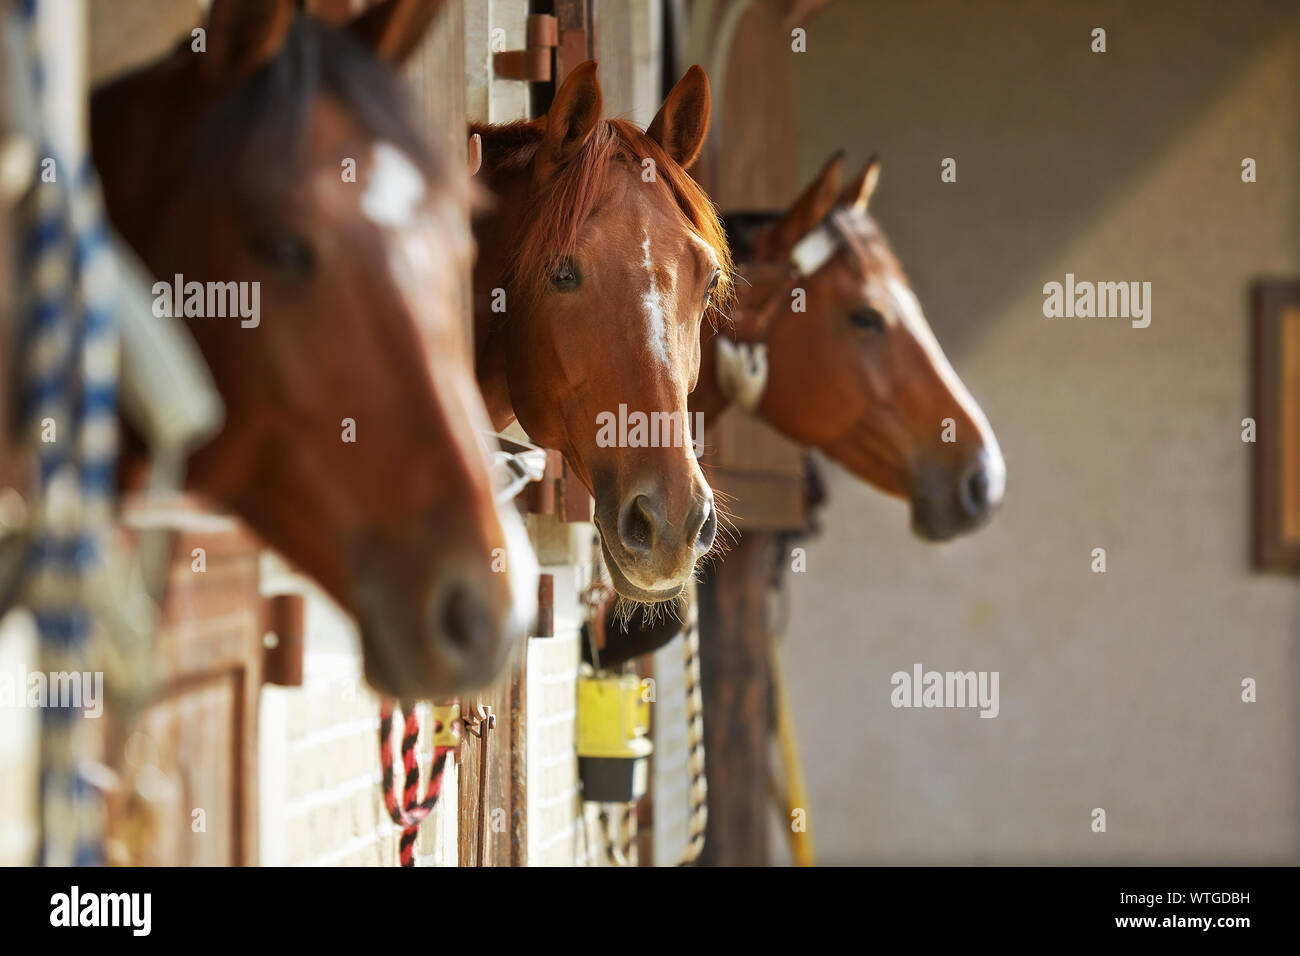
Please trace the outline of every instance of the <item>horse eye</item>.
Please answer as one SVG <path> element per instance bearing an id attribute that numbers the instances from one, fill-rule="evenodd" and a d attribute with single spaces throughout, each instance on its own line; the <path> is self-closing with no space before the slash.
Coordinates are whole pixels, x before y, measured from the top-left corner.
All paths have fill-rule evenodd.
<path id="1" fill-rule="evenodd" d="M 551 284 L 560 291 L 571 291 L 579 287 L 580 280 L 575 267 L 571 259 L 565 258 L 560 262 L 551 276 Z"/>
<path id="2" fill-rule="evenodd" d="M 721 274 L 720 270 L 716 270 L 711 277 L 705 293 L 705 301 L 706 307 L 710 300 L 719 283 Z"/>
<path id="3" fill-rule="evenodd" d="M 872 307 L 865 307 L 850 313 L 850 320 L 855 327 L 868 330 L 884 331 L 885 321 L 881 313 Z"/>
<path id="4" fill-rule="evenodd" d="M 252 246 L 255 256 L 265 264 L 287 275 L 298 278 L 306 277 L 314 271 L 315 263 L 315 253 L 306 239 L 286 231 L 275 231 L 255 236 Z"/>

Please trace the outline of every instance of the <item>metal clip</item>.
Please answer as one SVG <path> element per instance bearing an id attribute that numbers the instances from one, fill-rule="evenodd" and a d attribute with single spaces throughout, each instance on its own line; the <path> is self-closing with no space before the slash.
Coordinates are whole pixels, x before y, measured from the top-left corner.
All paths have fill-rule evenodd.
<path id="1" fill-rule="evenodd" d="M 515 498 L 529 483 L 542 480 L 546 470 L 547 458 L 546 450 L 532 444 L 497 433 L 487 433 L 487 437 L 497 446 L 489 451 L 489 464 L 495 488 L 494 495 L 498 504 L 503 504 Z"/>
<path id="2" fill-rule="evenodd" d="M 432 715 L 434 723 L 432 737 L 434 747 L 458 747 L 462 739 L 462 723 L 459 703 L 455 702 L 447 705 L 432 705 Z"/>

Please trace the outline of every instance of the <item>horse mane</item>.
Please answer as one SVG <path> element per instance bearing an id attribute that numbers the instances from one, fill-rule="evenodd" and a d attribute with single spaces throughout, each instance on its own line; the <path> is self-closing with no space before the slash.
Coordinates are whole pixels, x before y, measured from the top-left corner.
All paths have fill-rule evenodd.
<path id="1" fill-rule="evenodd" d="M 851 213 L 838 221 L 849 226 L 848 230 L 839 230 L 845 246 L 851 248 L 860 262 L 866 262 L 872 267 L 901 276 L 905 275 L 901 264 L 884 234 L 873 217 L 866 213 Z M 740 210 L 722 214 L 722 221 L 734 260 L 739 263 L 752 262 L 758 250 L 758 242 L 763 231 L 783 218 L 785 212 L 781 210 Z"/>
<path id="2" fill-rule="evenodd" d="M 732 260 L 723 226 L 715 206 L 693 178 L 638 126 L 624 119 L 610 118 L 599 122 L 581 149 L 561 167 L 548 187 L 530 198 L 523 215 L 524 233 L 510 265 L 511 278 L 529 301 L 542 292 L 556 263 L 574 252 L 582 226 L 594 212 L 606 190 L 609 174 L 618 162 L 628 164 L 638 172 L 645 157 L 655 161 L 655 181 L 645 185 L 659 189 L 677 206 L 688 226 L 713 250 L 720 264 L 721 277 L 712 300 L 713 308 L 722 308 L 732 296 Z M 501 125 L 474 124 L 471 129 L 482 137 L 485 169 L 495 179 L 529 170 L 544 136 L 544 126 L 535 122 L 520 121 Z"/>
<path id="3" fill-rule="evenodd" d="M 373 136 L 397 146 L 432 179 L 437 178 L 444 164 L 412 120 L 408 96 L 398 73 L 375 56 L 364 43 L 347 30 L 299 12 L 279 52 L 249 79 L 217 101 L 200 122 L 193 140 L 192 168 L 209 171 L 225 168 L 238 174 L 242 183 L 270 199 L 295 177 L 312 104 L 318 96 L 330 96 Z M 188 56 L 188 36 L 181 47 Z"/>
<path id="4" fill-rule="evenodd" d="M 771 225 L 782 218 L 783 211 L 763 211 L 742 210 L 723 213 L 722 222 L 734 262 L 741 263 L 752 260 L 756 251 L 757 233 L 763 228 Z"/>

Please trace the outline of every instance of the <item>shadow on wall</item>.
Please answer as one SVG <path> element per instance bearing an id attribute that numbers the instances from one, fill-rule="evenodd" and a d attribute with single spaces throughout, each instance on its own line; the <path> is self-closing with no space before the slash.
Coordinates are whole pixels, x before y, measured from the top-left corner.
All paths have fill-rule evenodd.
<path id="1" fill-rule="evenodd" d="M 795 58 L 796 102 L 816 106 L 801 110 L 800 177 L 811 177 L 834 148 L 847 147 L 854 162 L 878 152 L 885 162 L 881 188 L 871 204 L 904 261 L 928 265 L 915 282 L 930 319 L 951 358 L 958 358 L 1004 311 L 1008 297 L 1022 289 L 1008 289 L 971 248 L 984 248 L 992 258 L 1021 262 L 1024 277 L 1036 277 L 1071 235 L 1059 222 L 1082 231 L 1149 171 L 1174 141 L 1263 50 L 1300 24 L 1300 6 L 1289 0 L 1233 5 L 1196 0 L 1130 3 L 1119 0 L 1061 5 L 998 0 L 973 6 L 960 0 L 832 4 L 808 24 L 809 53 Z M 1231 177 L 1251 148 L 1247 143 L 1227 142 L 1205 161 Z M 936 188 L 952 191 L 949 202 L 908 205 L 909 198 Z M 940 163 L 949 156 L 957 160 L 957 182 L 940 185 Z M 1197 217 L 1196 197 L 1188 196 L 1188 228 L 1214 228 Z M 1094 28 L 1106 29 L 1106 53 L 1091 52 Z M 1273 176 L 1294 176 L 1293 168 L 1270 171 Z"/>

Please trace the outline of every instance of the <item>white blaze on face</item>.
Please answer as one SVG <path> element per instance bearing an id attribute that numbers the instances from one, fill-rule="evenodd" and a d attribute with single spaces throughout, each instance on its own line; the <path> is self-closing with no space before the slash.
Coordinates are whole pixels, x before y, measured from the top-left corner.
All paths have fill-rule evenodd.
<path id="1" fill-rule="evenodd" d="M 433 328 L 439 311 L 448 300 L 451 270 L 439 268 L 438 263 L 448 258 L 447 242 L 455 242 L 455 233 L 463 229 L 453 203 L 449 200 L 432 194 L 423 173 L 400 148 L 382 141 L 375 144 L 367 182 L 361 198 L 361 213 L 383 232 L 391 277 L 417 324 L 424 329 Z"/>
<path id="2" fill-rule="evenodd" d="M 400 149 L 388 142 L 379 142 L 374 147 L 369 179 L 362 200 L 362 210 L 371 221 L 380 226 L 397 229 L 407 228 L 412 224 L 426 194 L 426 183 L 420 171 Z"/>
<path id="3" fill-rule="evenodd" d="M 649 289 L 642 297 L 642 305 L 649 323 L 649 343 L 652 352 L 665 368 L 671 370 L 667 324 L 665 319 L 662 295 L 659 289 L 656 274 L 650 252 L 650 237 L 648 229 L 643 229 L 643 263 L 649 276 Z"/>
<path id="4" fill-rule="evenodd" d="M 949 391 L 967 413 L 979 432 L 987 458 L 986 471 L 988 478 L 988 501 L 996 505 L 1002 498 L 1005 488 L 1005 463 L 996 437 L 986 417 L 952 367 L 924 316 L 920 304 L 912 290 L 897 277 L 888 277 L 885 282 L 889 297 L 900 320 L 929 356 L 931 363 Z"/>

